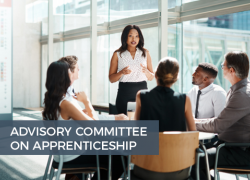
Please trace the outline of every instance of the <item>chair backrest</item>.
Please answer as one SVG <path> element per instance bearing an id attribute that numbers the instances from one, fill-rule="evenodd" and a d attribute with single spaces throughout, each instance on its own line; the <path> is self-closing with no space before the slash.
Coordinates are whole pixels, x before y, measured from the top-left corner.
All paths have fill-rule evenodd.
<path id="1" fill-rule="evenodd" d="M 195 164 L 195 152 L 199 145 L 199 139 L 198 141 L 199 131 L 193 131 L 191 132 L 159 132 L 159 155 L 132 155 L 131 159 L 134 164 L 144 169 L 156 172 L 172 172 L 181 170 L 189 167 Z"/>

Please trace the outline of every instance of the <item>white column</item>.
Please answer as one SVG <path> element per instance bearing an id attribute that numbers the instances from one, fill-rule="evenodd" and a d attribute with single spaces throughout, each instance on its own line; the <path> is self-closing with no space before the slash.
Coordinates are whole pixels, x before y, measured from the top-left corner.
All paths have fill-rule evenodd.
<path id="1" fill-rule="evenodd" d="M 90 51 L 90 57 L 91 61 L 90 78 L 91 88 L 90 95 L 91 103 L 95 105 L 97 101 L 96 94 L 97 96 L 97 84 L 96 86 L 97 80 L 97 74 L 96 70 L 97 62 L 97 0 L 91 0 L 91 9 L 90 7 L 91 12 L 90 17 L 91 15 L 91 35 L 90 44 L 91 42 Z"/>
<path id="2" fill-rule="evenodd" d="M 168 56 L 168 0 L 158 0 L 159 4 L 159 26 L 158 24 L 159 32 L 159 57 L 160 59 L 164 57 Z"/>
<path id="3" fill-rule="evenodd" d="M 48 66 L 49 64 L 49 63 L 54 61 L 53 52 L 53 0 L 49 0 L 48 2 L 49 2 L 48 6 L 49 4 L 48 19 Z"/>

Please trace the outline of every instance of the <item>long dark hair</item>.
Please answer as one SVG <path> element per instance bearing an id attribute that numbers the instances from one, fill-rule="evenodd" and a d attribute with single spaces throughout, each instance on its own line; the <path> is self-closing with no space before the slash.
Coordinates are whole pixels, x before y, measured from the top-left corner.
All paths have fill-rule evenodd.
<path id="1" fill-rule="evenodd" d="M 115 51 L 116 52 L 120 52 L 120 57 L 121 55 L 121 54 L 127 50 L 127 43 L 128 35 L 131 29 L 133 29 L 137 30 L 137 31 L 139 35 L 139 39 L 140 39 L 138 44 L 137 47 L 143 52 L 142 55 L 144 57 L 146 57 L 146 49 L 143 48 L 144 44 L 144 38 L 142 33 L 140 29 L 137 25 L 127 25 L 123 30 L 121 38 L 121 42 L 122 44 L 120 48 Z"/>
<path id="2" fill-rule="evenodd" d="M 65 94 L 66 94 L 67 90 L 71 83 L 69 75 L 69 67 L 68 63 L 60 61 L 58 62 L 54 62 L 50 64 L 47 71 L 46 84 L 45 84 L 47 91 L 45 94 L 44 103 L 44 111 L 41 113 L 43 114 L 43 118 L 47 120 L 58 120 L 58 116 L 61 110 L 59 104 Z"/>

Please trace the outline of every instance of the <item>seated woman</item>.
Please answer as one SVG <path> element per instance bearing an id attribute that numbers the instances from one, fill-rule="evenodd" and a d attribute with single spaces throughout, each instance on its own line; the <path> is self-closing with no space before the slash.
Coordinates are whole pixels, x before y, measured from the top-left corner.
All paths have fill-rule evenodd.
<path id="1" fill-rule="evenodd" d="M 177 80 L 179 70 L 179 66 L 178 61 L 174 58 L 166 57 L 161 60 L 158 65 L 155 75 L 157 86 L 151 90 L 142 90 L 137 92 L 136 99 L 136 103 L 135 120 L 159 120 L 159 132 L 168 131 L 186 131 L 188 127 L 188 131 L 195 131 L 196 127 L 192 113 L 191 103 L 189 97 L 184 94 L 178 93 L 171 89 L 171 87 Z M 189 168 L 176 172 L 159 174 L 145 170 L 135 165 L 134 170 L 134 174 L 138 177 L 145 179 L 150 179 L 158 177 L 157 179 L 181 179 L 186 176 L 189 172 Z"/>
<path id="2" fill-rule="evenodd" d="M 50 64 L 47 71 L 46 83 L 46 87 L 47 91 L 45 94 L 43 115 L 44 119 L 49 120 L 98 120 L 97 116 L 88 98 L 84 92 L 76 93 L 75 99 L 82 102 L 85 106 L 86 113 L 82 111 L 80 106 L 76 103 L 73 103 L 71 100 L 67 99 L 72 97 L 66 96 L 67 90 L 71 84 L 71 79 L 72 74 L 69 68 L 69 64 L 65 62 L 61 61 L 57 61 Z M 86 156 L 82 155 L 64 155 L 63 162 L 64 160 L 64 164 L 80 164 L 85 167 L 96 165 L 96 155 L 90 155 Z M 112 159 L 112 177 L 117 180 L 121 175 L 123 173 L 123 169 L 121 159 L 119 156 L 114 156 Z M 104 168 L 108 168 L 108 156 L 99 156 L 100 166 Z M 107 171 L 101 169 L 101 179 L 108 179 Z M 54 161 L 59 162 L 59 155 L 54 155 Z M 91 179 L 97 179 L 96 175 Z"/>

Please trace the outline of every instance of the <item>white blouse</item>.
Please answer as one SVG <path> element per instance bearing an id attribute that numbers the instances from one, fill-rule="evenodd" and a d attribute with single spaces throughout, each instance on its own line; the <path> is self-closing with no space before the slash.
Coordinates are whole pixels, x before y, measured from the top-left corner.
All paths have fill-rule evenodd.
<path id="1" fill-rule="evenodd" d="M 147 81 L 147 77 L 146 77 L 145 73 L 142 72 L 142 68 L 140 64 L 145 65 L 143 66 L 147 67 L 147 56 L 143 57 L 142 54 L 143 52 L 138 48 L 136 48 L 136 52 L 134 58 L 134 60 L 132 57 L 129 51 L 127 50 L 120 55 L 120 52 L 117 52 L 118 60 L 118 72 L 125 68 L 125 67 L 129 66 L 129 68 L 132 72 L 129 74 L 123 75 L 119 80 L 119 82 L 136 82 Z"/>
<path id="2" fill-rule="evenodd" d="M 81 155 L 63 155 L 63 162 L 67 162 L 75 159 Z M 73 103 L 72 101 L 73 97 L 68 96 L 64 97 L 61 101 L 60 100 L 59 107 L 63 101 L 66 100 L 67 100 Z M 60 157 L 59 155 L 54 155 L 53 157 L 55 161 L 59 163 Z M 61 115 L 61 113 L 58 118 L 58 120 L 64 120 Z M 78 107 L 76 103 L 74 103 L 74 104 L 79 110 L 80 106 L 78 103 Z M 69 119 L 72 120 L 74 119 Z"/>

